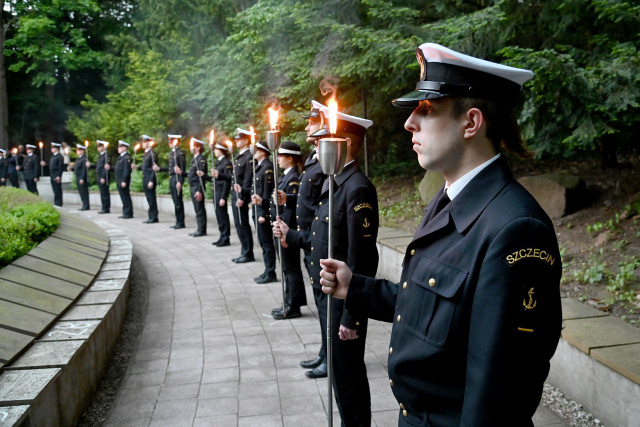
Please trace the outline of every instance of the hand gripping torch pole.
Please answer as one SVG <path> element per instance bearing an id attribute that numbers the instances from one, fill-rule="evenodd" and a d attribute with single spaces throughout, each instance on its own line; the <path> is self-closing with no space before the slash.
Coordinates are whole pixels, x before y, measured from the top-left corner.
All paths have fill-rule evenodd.
<path id="1" fill-rule="evenodd" d="M 281 133 L 277 124 L 271 130 L 267 132 L 267 140 L 268 148 L 272 151 L 274 170 L 274 176 L 276 196 L 275 204 L 276 214 L 276 218 L 279 217 L 279 206 L 277 194 L 278 184 L 278 173 L 277 154 L 280 144 L 280 139 Z M 283 315 L 286 319 L 287 314 L 286 299 L 285 278 L 283 266 L 282 249 L 282 245 L 280 241 L 278 245 L 278 253 L 280 266 L 280 270 L 282 290 L 282 299 Z"/>
<path id="2" fill-rule="evenodd" d="M 319 140 L 319 159 L 322 170 L 329 178 L 329 207 L 328 258 L 333 258 L 334 210 L 334 195 L 335 175 L 341 173 L 345 163 L 347 148 L 347 139 L 334 137 L 329 138 L 323 138 Z M 327 368 L 328 390 L 328 408 L 327 412 L 328 420 L 328 426 L 332 427 L 333 423 L 332 405 L 333 405 L 332 387 L 333 379 L 332 346 L 333 327 L 332 323 L 332 314 L 333 298 L 332 294 L 328 294 L 327 303 Z"/>

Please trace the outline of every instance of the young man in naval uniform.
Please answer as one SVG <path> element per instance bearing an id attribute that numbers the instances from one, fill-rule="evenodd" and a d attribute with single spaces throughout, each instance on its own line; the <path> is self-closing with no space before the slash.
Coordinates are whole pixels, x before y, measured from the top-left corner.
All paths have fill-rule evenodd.
<path id="1" fill-rule="evenodd" d="M 255 261 L 253 250 L 253 237 L 249 220 L 249 210 L 251 203 L 251 196 L 253 184 L 253 177 L 252 158 L 249 147 L 250 142 L 251 132 L 244 129 L 238 128 L 237 133 L 234 137 L 239 151 L 233 166 L 233 174 L 232 205 L 231 207 L 234 219 L 235 226 L 241 245 L 241 255 L 231 260 L 236 263 L 245 263 Z"/>
<path id="2" fill-rule="evenodd" d="M 23 169 L 23 175 L 28 192 L 29 191 L 35 194 L 38 194 L 37 185 L 38 180 L 40 176 L 40 160 L 37 154 L 34 153 L 36 146 L 31 144 L 27 144 L 26 147 L 27 154 L 24 158 Z"/>
<path id="3" fill-rule="evenodd" d="M 349 138 L 344 169 L 335 178 L 334 207 L 334 257 L 344 261 L 352 269 L 366 276 L 375 277 L 379 260 L 376 243 L 379 222 L 377 193 L 373 185 L 360 169 L 356 158 L 364 140 L 366 129 L 372 125 L 371 121 L 338 112 L 336 137 Z M 369 426 L 371 422 L 371 409 L 370 392 L 364 358 L 368 319 L 362 314 L 356 315 L 345 307 L 343 301 L 337 300 L 332 303 L 332 322 L 335 326 L 331 339 L 333 353 L 332 358 L 334 371 L 333 384 L 337 404 L 343 424 L 347 426 Z M 274 235 L 285 239 L 287 244 L 305 248 L 310 251 L 309 265 L 311 286 L 319 286 L 320 260 L 328 256 L 329 182 L 327 178 L 323 185 L 309 234 L 289 228 L 287 224 L 281 221 L 274 222 Z M 319 315 L 322 333 L 322 340 L 326 340 L 327 320 Z M 318 313 L 327 311 L 327 295 L 318 303 Z M 312 135 L 317 136 L 329 136 L 329 132 L 324 128 Z M 328 108 L 322 107 L 321 112 L 328 118 Z"/>
<path id="4" fill-rule="evenodd" d="M 389 382 L 399 405 L 399 425 L 463 426 L 533 426 L 532 417 L 538 405 L 561 330 L 561 309 L 559 289 L 561 262 L 553 224 L 532 196 L 516 181 L 499 150 L 500 146 L 523 158 L 530 154 L 520 137 L 514 111 L 522 84 L 534 76 L 531 71 L 509 67 L 461 54 L 436 44 L 425 43 L 416 50 L 422 74 L 415 91 L 393 101 L 395 106 L 415 109 L 405 123 L 422 168 L 441 172 L 446 180 L 445 186 L 427 207 L 425 215 L 405 254 L 401 278 L 398 284 L 353 274 L 344 263 L 334 260 L 322 260 L 321 283 L 325 292 L 344 299 L 348 310 L 376 319 L 393 322 L 388 363 Z"/>
<path id="5" fill-rule="evenodd" d="M 52 154 L 49 165 L 51 186 L 54 194 L 54 205 L 59 206 L 63 206 L 62 178 L 62 174 L 64 171 L 64 160 L 62 154 L 60 153 L 61 143 L 51 142 L 51 150 Z"/>
<path id="6" fill-rule="evenodd" d="M 97 140 L 98 159 L 95 165 L 96 171 L 96 178 L 99 189 L 102 209 L 97 213 L 102 214 L 110 213 L 110 209 L 111 203 L 109 187 L 109 174 L 110 166 L 107 148 L 109 143 L 101 140 Z"/>
<path id="7" fill-rule="evenodd" d="M 132 170 L 131 165 L 132 161 L 128 151 L 130 144 L 124 141 L 120 140 L 118 142 L 118 151 L 119 155 L 115 167 L 115 174 L 118 191 L 123 205 L 123 214 L 118 218 L 127 219 L 133 218 L 133 207 L 130 192 L 130 185 Z"/>

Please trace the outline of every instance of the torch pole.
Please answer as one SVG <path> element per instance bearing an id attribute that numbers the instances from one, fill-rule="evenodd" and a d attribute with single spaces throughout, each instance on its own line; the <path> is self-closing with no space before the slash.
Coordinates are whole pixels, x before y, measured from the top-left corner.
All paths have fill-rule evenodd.
<path id="1" fill-rule="evenodd" d="M 215 210 L 217 206 L 216 187 L 216 179 L 214 174 L 212 174 L 212 184 L 213 204 Z M 213 145 L 210 144 L 210 148 L 211 152 L 210 151 L 211 167 L 213 169 L 215 169 L 213 151 Z"/>
<path id="2" fill-rule="evenodd" d="M 235 166 L 235 162 L 233 152 L 233 148 L 231 147 L 230 146 L 229 150 L 231 154 L 232 172 L 232 173 L 234 188 L 236 183 L 237 185 L 237 178 Z M 236 207 L 238 212 L 238 221 L 239 225 L 242 225 L 242 221 L 240 207 L 236 204 Z M 236 192 L 236 203 L 237 203 L 240 197 L 240 193 L 234 189 L 234 191 Z"/>
<path id="3" fill-rule="evenodd" d="M 256 194 L 256 179 L 255 162 L 255 158 L 253 157 L 256 149 L 255 144 L 251 144 L 250 146 L 250 150 L 252 157 L 251 164 L 252 162 L 253 182 L 253 194 Z M 258 231 L 257 224 L 257 205 L 253 204 L 253 209 L 254 227 L 256 235 L 256 239 L 259 241 Z"/>
<path id="4" fill-rule="evenodd" d="M 199 180 L 203 195 L 203 201 L 205 197 L 205 188 L 203 182 L 202 177 L 198 174 Z M 199 166 L 198 165 L 197 156 L 194 156 L 194 161 L 197 171 L 198 172 L 200 172 Z M 201 155 L 200 152 L 199 154 Z"/>
<path id="5" fill-rule="evenodd" d="M 328 258 L 333 258 L 334 252 L 334 197 L 335 175 L 341 173 L 345 163 L 348 139 L 332 137 L 330 138 L 324 138 L 319 140 L 318 149 L 319 159 L 323 172 L 327 174 L 329 178 L 329 187 L 328 254 Z M 328 407 L 328 426 L 333 427 L 333 416 L 332 412 L 333 400 L 333 392 L 332 385 L 333 381 L 332 344 L 332 339 L 334 335 L 333 328 L 333 298 L 332 294 L 328 294 L 327 303 L 327 311 L 326 315 L 327 319 L 326 341 L 327 351 Z"/>
<path id="6" fill-rule="evenodd" d="M 268 147 L 272 152 L 274 172 L 274 180 L 275 182 L 274 189 L 276 193 L 275 206 L 276 214 L 276 218 L 279 217 L 279 206 L 277 194 L 278 186 L 278 176 L 277 153 L 280 143 L 280 132 L 278 127 L 276 125 L 275 130 L 267 132 L 267 139 Z M 278 252 L 280 268 L 282 295 L 283 315 L 285 319 L 287 315 L 286 298 L 285 277 L 283 265 L 282 252 L 282 243 L 278 241 Z"/>
<path id="7" fill-rule="evenodd" d="M 40 160 L 43 161 L 44 161 L 43 152 L 43 145 L 41 141 L 39 145 L 40 153 Z M 44 167 L 41 163 L 40 167 L 41 169 L 41 178 L 44 174 Z"/>

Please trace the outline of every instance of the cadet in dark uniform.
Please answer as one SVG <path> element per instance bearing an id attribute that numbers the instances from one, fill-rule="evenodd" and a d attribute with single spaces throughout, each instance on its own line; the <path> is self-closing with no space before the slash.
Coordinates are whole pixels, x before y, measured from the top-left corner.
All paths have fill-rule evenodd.
<path id="1" fill-rule="evenodd" d="M 107 149 L 109 143 L 105 141 L 97 140 L 98 159 L 96 163 L 96 177 L 100 193 L 102 209 L 97 213 L 102 214 L 110 213 L 110 203 L 109 180 L 109 173 L 110 167 Z"/>
<path id="2" fill-rule="evenodd" d="M 75 162 L 73 168 L 69 167 L 69 170 L 73 170 L 75 173 L 76 184 L 82 203 L 81 211 L 89 210 L 90 208 L 89 202 L 88 181 L 89 176 L 88 172 L 91 165 L 87 159 L 86 152 L 86 146 L 78 144 L 76 146 L 76 151 L 77 157 Z"/>
<path id="3" fill-rule="evenodd" d="M 191 149 L 193 157 L 190 163 L 190 168 L 188 176 L 192 200 L 196 216 L 197 226 L 197 231 L 188 235 L 195 237 L 206 236 L 207 232 L 207 221 L 205 204 L 206 184 L 206 180 L 210 179 L 206 173 L 208 167 L 206 159 L 202 154 L 204 147 L 204 142 L 191 137 Z"/>
<path id="4" fill-rule="evenodd" d="M 284 172 L 279 176 L 278 185 L 278 211 L 280 219 L 292 228 L 297 228 L 296 214 L 297 198 L 300 187 L 299 169 L 302 153 L 298 145 L 290 141 L 285 141 L 280 146 L 278 153 L 278 165 Z M 276 320 L 301 317 L 300 307 L 307 304 L 306 295 L 300 261 L 300 249 L 296 246 L 282 246 L 282 265 L 286 283 L 285 308 L 272 312 L 272 317 Z M 276 238 L 275 245 L 281 245 L 280 239 Z M 275 205 L 272 204 L 272 211 L 275 216 Z"/>
<path id="5" fill-rule="evenodd" d="M 174 206 L 174 210 L 176 219 L 176 223 L 169 228 L 177 229 L 181 229 L 185 228 L 185 218 L 182 188 L 184 180 L 183 174 L 186 172 L 186 165 L 185 154 L 179 146 L 181 135 L 168 134 L 169 144 L 171 151 L 169 155 L 169 163 L 168 168 L 160 168 L 159 171 L 168 172 L 170 177 L 170 190 Z"/>
<path id="6" fill-rule="evenodd" d="M 243 263 L 255 261 L 253 250 L 253 238 L 249 220 L 249 208 L 251 196 L 253 180 L 252 160 L 249 147 L 251 132 L 243 129 L 238 128 L 235 138 L 239 153 L 235 160 L 234 169 L 234 176 L 235 180 L 232 193 L 232 210 L 236 229 L 241 245 L 241 253 L 239 257 L 231 259 L 234 263 Z"/>
<path id="7" fill-rule="evenodd" d="M 16 188 L 20 188 L 19 175 L 18 175 L 21 163 L 20 160 L 20 155 L 15 147 L 11 152 L 8 158 L 8 163 L 7 176 L 12 186 Z"/>
<path id="8" fill-rule="evenodd" d="M 9 168 L 8 160 L 6 157 L 6 150 L 0 148 L 0 186 L 6 186 L 8 174 L 8 166 Z"/>
<path id="9" fill-rule="evenodd" d="M 345 167 L 335 178 L 334 209 L 334 258 L 344 261 L 354 270 L 365 276 L 375 277 L 378 264 L 376 241 L 379 223 L 377 194 L 373 185 L 360 169 L 356 157 L 363 143 L 366 130 L 373 123 L 369 120 L 339 113 L 336 136 L 349 138 Z M 371 421 L 371 408 L 369 387 L 364 359 L 365 345 L 368 323 L 367 317 L 361 314 L 355 314 L 345 309 L 343 301 L 336 300 L 333 304 L 333 325 L 339 326 L 332 336 L 334 376 L 333 381 L 337 404 L 344 426 L 369 426 Z M 288 244 L 295 244 L 309 249 L 311 253 L 309 263 L 312 285 L 319 283 L 321 266 L 320 261 L 328 256 L 328 223 L 329 219 L 328 180 L 325 180 L 316 212 L 312 223 L 310 237 L 278 223 Z M 326 298 L 319 303 L 318 311 L 326 310 Z M 328 135 L 328 131 L 322 129 L 312 135 L 319 136 Z M 326 332 L 326 323 L 320 327 Z"/>
<path id="10" fill-rule="evenodd" d="M 62 155 L 60 153 L 61 143 L 51 142 L 51 149 L 52 155 L 49 164 L 51 185 L 54 195 L 54 205 L 59 206 L 63 206 L 63 196 L 61 180 L 62 174 L 64 171 L 64 160 Z"/>
<path id="11" fill-rule="evenodd" d="M 395 106 L 415 108 L 404 127 L 413 134 L 413 147 L 423 168 L 442 172 L 446 180 L 445 186 L 427 207 L 425 216 L 406 252 L 400 284 L 353 275 L 342 263 L 331 260 L 323 261 L 322 283 L 327 293 L 335 289 L 337 272 L 337 297 L 347 297 L 346 306 L 350 311 L 393 323 L 388 366 L 391 388 L 400 406 L 399 425 L 534 426 L 531 419 L 539 403 L 550 360 L 557 346 L 561 327 L 561 309 L 559 289 L 561 262 L 553 224 L 531 195 L 515 180 L 499 150 L 501 145 L 514 154 L 525 157 L 531 154 L 521 140 L 513 109 L 519 97 L 521 85 L 533 76 L 532 72 L 469 57 L 436 44 L 426 43 L 418 47 L 417 56 L 423 70 L 415 91 L 393 101 Z"/>
<path id="12" fill-rule="evenodd" d="M 228 200 L 230 192 L 232 180 L 232 165 L 228 158 L 228 147 L 221 144 L 215 144 L 214 153 L 216 157 L 215 167 L 210 171 L 214 178 L 212 184 L 215 185 L 215 198 L 214 202 L 215 210 L 220 236 L 217 241 L 212 243 L 215 246 L 222 247 L 230 245 L 230 220 L 228 210 Z"/>
<path id="13" fill-rule="evenodd" d="M 128 219 L 133 218 L 133 208 L 130 193 L 130 185 L 132 169 L 131 166 L 131 158 L 128 153 L 129 143 L 119 140 L 118 143 L 118 150 L 119 156 L 115 166 L 115 173 L 118 190 L 123 206 L 123 214 L 118 218 Z"/>
<path id="14" fill-rule="evenodd" d="M 37 185 L 38 180 L 40 176 L 40 159 L 37 154 L 34 153 L 36 146 L 31 144 L 26 145 L 27 154 L 24 159 L 23 168 L 23 175 L 26 187 L 29 192 L 36 194 L 38 194 Z"/>
<path id="15" fill-rule="evenodd" d="M 158 213 L 156 193 L 157 181 L 156 171 L 154 167 L 159 170 L 157 163 L 157 155 L 153 149 L 154 140 L 150 136 L 142 135 L 142 146 L 145 151 L 143 157 L 142 164 L 143 188 L 148 205 L 148 219 L 142 222 L 145 223 L 158 223 Z M 138 169 L 138 166 L 134 164 L 132 169 Z"/>
<path id="16" fill-rule="evenodd" d="M 254 161 L 257 163 L 255 171 L 255 194 L 251 196 L 252 203 L 256 205 L 257 225 L 257 232 L 260 245 L 262 249 L 265 268 L 264 272 L 260 275 L 254 278 L 257 283 L 262 284 L 278 281 L 275 271 L 276 253 L 271 225 L 270 202 L 275 187 L 274 176 L 274 167 L 269 157 L 270 152 L 264 141 L 260 141 L 256 143 Z"/>

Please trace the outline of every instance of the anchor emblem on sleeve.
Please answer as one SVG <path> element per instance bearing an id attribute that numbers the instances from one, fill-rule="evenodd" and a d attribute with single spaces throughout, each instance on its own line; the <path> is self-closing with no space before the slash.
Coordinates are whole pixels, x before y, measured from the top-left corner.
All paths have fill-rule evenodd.
<path id="1" fill-rule="evenodd" d="M 529 297 L 529 301 L 527 302 L 525 298 L 523 301 L 523 306 L 524 306 L 526 310 L 530 310 L 536 307 L 538 301 L 534 301 L 533 298 L 534 291 L 534 287 L 532 287 L 528 292 Z"/>

